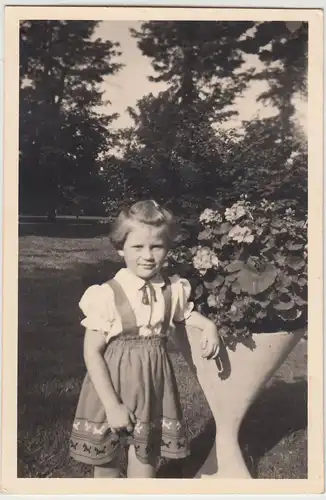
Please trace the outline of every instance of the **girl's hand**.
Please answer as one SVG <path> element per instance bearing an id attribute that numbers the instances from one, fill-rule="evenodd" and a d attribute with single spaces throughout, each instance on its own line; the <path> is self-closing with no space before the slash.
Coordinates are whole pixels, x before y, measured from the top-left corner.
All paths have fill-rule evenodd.
<path id="1" fill-rule="evenodd" d="M 112 432 L 116 432 L 122 429 L 126 429 L 128 432 L 132 432 L 133 429 L 136 422 L 136 417 L 127 407 L 120 403 L 115 404 L 117 405 L 112 406 L 106 410 L 107 420 L 112 430 Z"/>
<path id="2" fill-rule="evenodd" d="M 219 352 L 220 344 L 220 339 L 218 334 L 217 329 L 214 323 L 211 323 L 211 325 L 203 330 L 202 335 L 201 343 L 202 349 L 202 357 L 204 358 L 211 359 L 216 358 Z"/>

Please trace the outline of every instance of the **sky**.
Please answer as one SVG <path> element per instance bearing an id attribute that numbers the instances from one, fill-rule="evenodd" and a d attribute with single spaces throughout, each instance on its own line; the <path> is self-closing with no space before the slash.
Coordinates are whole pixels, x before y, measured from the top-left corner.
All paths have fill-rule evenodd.
<path id="1" fill-rule="evenodd" d="M 107 77 L 103 85 L 104 99 L 112 102 L 111 106 L 102 109 L 110 114 L 119 113 L 120 117 L 112 125 L 117 128 L 129 126 L 132 122 L 126 110 L 128 106 L 134 107 L 139 99 L 149 93 L 156 94 L 166 88 L 165 84 L 148 81 L 148 76 L 154 75 L 150 59 L 144 56 L 137 46 L 137 42 L 129 33 L 130 28 L 139 29 L 141 22 L 121 21 L 106 21 L 100 23 L 94 36 L 120 43 L 120 50 L 123 54 L 118 60 L 125 65 L 117 74 Z M 270 105 L 256 102 L 257 96 L 269 88 L 267 82 L 253 82 L 240 98 L 235 101 L 234 106 L 239 115 L 224 124 L 225 128 L 241 127 L 242 120 L 248 120 L 258 117 L 263 118 L 276 114 L 277 110 Z M 294 101 L 297 112 L 297 119 L 305 130 L 306 126 L 307 103 L 297 96 Z M 258 67 L 260 63 L 257 56 L 249 55 L 244 65 Z"/>

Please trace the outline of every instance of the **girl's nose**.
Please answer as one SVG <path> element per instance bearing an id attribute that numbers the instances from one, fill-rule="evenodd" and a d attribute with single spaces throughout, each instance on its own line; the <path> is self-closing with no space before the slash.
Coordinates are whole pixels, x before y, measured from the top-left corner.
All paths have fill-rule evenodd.
<path id="1" fill-rule="evenodd" d="M 143 250 L 143 258 L 147 260 L 151 260 L 153 258 L 152 253 L 150 248 L 146 248 L 146 246 Z"/>

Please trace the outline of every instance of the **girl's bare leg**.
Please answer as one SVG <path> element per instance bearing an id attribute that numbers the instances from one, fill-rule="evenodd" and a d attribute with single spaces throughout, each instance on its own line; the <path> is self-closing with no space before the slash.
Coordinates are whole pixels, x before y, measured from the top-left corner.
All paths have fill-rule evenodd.
<path id="1" fill-rule="evenodd" d="M 111 461 L 110 463 L 94 467 L 94 478 L 119 478 L 120 476 L 120 457 L 118 457 Z"/>
<path id="2" fill-rule="evenodd" d="M 156 457 L 151 460 L 151 463 L 147 464 L 141 463 L 138 459 L 135 452 L 134 446 L 130 446 L 128 453 L 128 461 L 127 478 L 154 478 L 156 475 Z"/>

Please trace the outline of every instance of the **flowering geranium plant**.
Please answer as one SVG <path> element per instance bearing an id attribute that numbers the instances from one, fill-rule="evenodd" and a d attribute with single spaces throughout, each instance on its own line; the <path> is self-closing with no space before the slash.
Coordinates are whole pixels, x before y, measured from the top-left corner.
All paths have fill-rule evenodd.
<path id="1" fill-rule="evenodd" d="M 307 221 L 305 216 L 298 215 L 296 206 L 288 201 L 270 202 L 263 200 L 259 203 L 251 203 L 243 195 L 238 202 L 223 210 L 205 209 L 199 217 L 200 229 L 197 238 L 197 244 L 189 248 L 180 245 L 171 255 L 172 262 L 185 266 L 183 270 L 195 286 L 194 298 L 199 310 L 215 321 L 227 345 L 232 348 L 238 342 L 251 343 L 251 333 L 293 329 L 305 324 L 307 313 Z"/>

